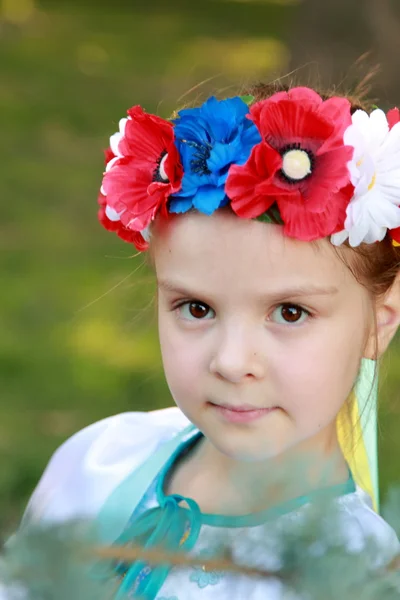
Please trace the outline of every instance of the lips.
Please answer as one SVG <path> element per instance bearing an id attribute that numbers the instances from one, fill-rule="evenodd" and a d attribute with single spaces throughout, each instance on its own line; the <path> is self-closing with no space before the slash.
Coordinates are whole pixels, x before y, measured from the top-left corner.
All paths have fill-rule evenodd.
<path id="1" fill-rule="evenodd" d="M 263 408 L 254 407 L 254 405 L 245 404 L 234 406 L 236 405 L 232 405 L 209 403 L 210 407 L 212 407 L 218 416 L 222 418 L 225 421 L 238 424 L 243 423 L 249 423 L 260 419 L 277 410 L 277 407 Z"/>
<path id="2" fill-rule="evenodd" d="M 277 407 L 260 407 L 249 404 L 235 405 L 222 404 L 212 403 L 213 402 L 209 403 L 215 406 L 228 410 L 236 412 L 247 412 L 265 410 L 271 410 Z"/>

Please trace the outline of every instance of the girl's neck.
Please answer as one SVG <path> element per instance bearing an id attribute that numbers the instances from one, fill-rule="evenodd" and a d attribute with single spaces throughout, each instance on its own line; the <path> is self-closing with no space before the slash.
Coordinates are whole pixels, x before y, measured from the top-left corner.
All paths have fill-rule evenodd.
<path id="1" fill-rule="evenodd" d="M 346 482 L 349 476 L 348 468 L 340 449 L 335 430 L 332 435 L 322 435 L 296 447 L 282 455 L 263 461 L 244 462 L 236 460 L 222 453 L 204 437 L 185 458 L 177 464 L 168 482 L 168 494 L 174 493 L 193 498 L 199 505 L 202 512 L 231 515 L 241 515 L 254 513 L 276 506 L 285 501 L 301 496 L 307 496 L 315 490 Z"/>

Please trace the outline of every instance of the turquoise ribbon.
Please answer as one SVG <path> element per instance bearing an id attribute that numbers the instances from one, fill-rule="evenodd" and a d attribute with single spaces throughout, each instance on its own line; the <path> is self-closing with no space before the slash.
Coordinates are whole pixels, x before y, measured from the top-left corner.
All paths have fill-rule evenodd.
<path id="1" fill-rule="evenodd" d="M 135 520 L 130 522 L 123 533 L 116 542 L 116 545 L 124 545 L 137 544 L 145 549 L 149 548 L 175 552 L 188 552 L 193 548 L 198 538 L 201 526 L 201 512 L 196 502 L 191 499 L 177 495 L 166 496 L 162 506 L 148 510 Z M 143 561 L 138 561 L 130 566 L 119 565 L 116 570 L 124 577 L 115 597 L 115 600 L 122 600 L 134 595 L 144 600 L 153 600 L 162 586 L 171 568 L 170 564 L 151 566 Z M 188 505 L 189 511 L 180 506 L 184 501 Z"/>
<path id="2" fill-rule="evenodd" d="M 183 430 L 179 432 L 171 439 L 163 443 L 153 452 L 151 456 L 124 478 L 105 501 L 96 518 L 96 525 L 100 543 L 106 545 L 112 545 L 125 529 L 126 525 L 148 489 L 172 455 L 179 447 L 183 441 L 191 438 L 198 430 L 191 424 Z"/>
<path id="3" fill-rule="evenodd" d="M 125 545 L 136 542 L 145 548 L 157 546 L 167 550 L 190 550 L 196 542 L 201 526 L 201 519 L 199 507 L 193 500 L 174 495 L 165 497 L 158 507 L 145 512 L 140 517 L 135 517 L 136 510 L 139 506 L 146 492 L 182 443 L 193 437 L 199 431 L 191 424 L 171 439 L 161 444 L 146 461 L 128 475 L 111 493 L 100 510 L 95 522 L 100 545 Z M 137 593 L 147 600 L 154 600 L 168 573 L 172 566 L 165 565 L 152 568 L 143 561 L 138 561 L 129 567 L 97 563 L 90 568 L 90 577 L 107 580 L 118 573 L 125 576 L 114 598 L 119 600 L 133 594 L 132 589 L 137 587 Z M 190 510 L 184 509 L 178 505 L 184 501 Z"/>
<path id="4" fill-rule="evenodd" d="M 262 523 L 291 511 L 326 493 L 329 497 L 355 492 L 354 482 L 350 473 L 347 483 L 332 486 L 327 489 L 315 490 L 308 496 L 301 496 L 274 508 L 251 515 L 238 516 L 209 515 L 202 513 L 197 503 L 192 499 L 174 494 L 166 496 L 164 492 L 164 481 L 171 466 L 182 451 L 182 445 L 187 447 L 201 435 L 194 426 L 190 426 L 157 449 L 155 453 L 117 487 L 106 501 L 98 515 L 97 522 L 103 543 L 119 546 L 137 545 L 145 549 L 153 549 L 158 548 L 167 552 L 190 552 L 197 542 L 202 524 L 208 524 L 229 527 L 250 526 Z M 172 564 L 150 565 L 142 560 L 129 565 L 121 563 L 111 565 L 97 564 L 92 571 L 92 576 L 106 578 L 116 575 L 122 579 L 115 596 L 115 600 L 124 600 L 135 597 L 145 600 L 154 600 L 172 568 Z M 140 514 L 141 504 L 146 493 L 155 484 L 159 506 L 146 510 Z"/>

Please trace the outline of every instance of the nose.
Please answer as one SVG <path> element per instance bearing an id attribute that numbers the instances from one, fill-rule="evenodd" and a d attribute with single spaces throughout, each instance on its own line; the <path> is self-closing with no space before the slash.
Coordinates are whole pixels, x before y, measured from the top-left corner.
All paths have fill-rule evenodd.
<path id="1" fill-rule="evenodd" d="M 219 333 L 215 348 L 210 363 L 210 372 L 220 377 L 233 383 L 239 383 L 246 380 L 255 379 L 262 379 L 265 375 L 265 359 L 261 351 L 257 333 L 251 331 L 237 325 L 225 329 Z"/>

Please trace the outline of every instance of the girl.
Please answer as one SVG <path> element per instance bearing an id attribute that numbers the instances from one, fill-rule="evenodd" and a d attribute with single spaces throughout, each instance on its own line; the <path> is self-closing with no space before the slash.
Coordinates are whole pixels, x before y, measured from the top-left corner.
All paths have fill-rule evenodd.
<path id="1" fill-rule="evenodd" d="M 373 537 L 381 550 L 377 561 L 382 564 L 400 550 L 394 532 L 371 507 L 378 506 L 375 433 L 376 360 L 385 352 L 400 322 L 400 112 L 365 108 L 346 97 L 322 97 L 310 88 L 273 89 L 258 85 L 250 95 L 217 101 L 213 96 L 200 107 L 181 110 L 175 120 L 166 121 L 135 106 L 120 123 L 120 131 L 112 136 L 99 200 L 101 224 L 141 250 L 147 250 L 157 278 L 159 335 L 165 374 L 176 407 L 153 412 L 121 414 L 92 425 L 68 440 L 55 454 L 30 502 L 27 514 L 30 519 L 63 520 L 79 516 L 95 517 L 105 543 L 141 541 L 149 548 L 163 543 L 171 550 L 183 549 L 200 556 L 214 553 L 222 536 L 230 541 L 231 554 L 238 563 L 277 569 L 279 558 L 277 530 L 300 519 L 311 502 L 325 493 L 334 495 L 341 514 L 342 531 L 350 548 L 362 548 L 365 539 Z M 119 566 L 121 581 L 116 598 L 139 595 L 145 599 L 172 600 L 243 598 L 283 598 L 284 591 L 278 581 L 262 581 L 194 568 L 190 573 L 138 563 L 130 567 Z M 290 485 L 278 478 L 293 457 L 313 460 L 303 477 Z M 264 554 L 255 556 L 250 552 L 257 540 L 264 540 Z"/>

